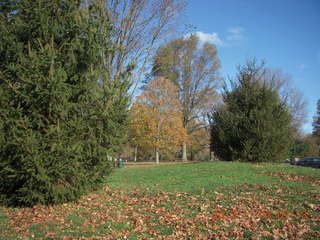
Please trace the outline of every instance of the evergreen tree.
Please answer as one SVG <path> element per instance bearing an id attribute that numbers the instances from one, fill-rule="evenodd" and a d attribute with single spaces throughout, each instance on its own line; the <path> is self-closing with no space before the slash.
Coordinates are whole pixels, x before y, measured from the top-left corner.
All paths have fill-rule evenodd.
<path id="1" fill-rule="evenodd" d="M 110 25 L 98 1 L 94 1 L 86 8 L 82 8 L 79 0 L 21 0 L 19 1 L 7 1 L 0 6 L 0 148 L 0 197 L 11 205 L 26 205 L 58 203 L 76 199 L 87 191 L 97 188 L 103 183 L 111 168 L 107 158 L 121 142 L 125 130 L 128 103 L 127 92 L 129 85 L 124 72 L 118 81 L 112 80 L 104 69 L 104 58 L 115 51 L 108 48 Z"/>
<path id="2" fill-rule="evenodd" d="M 313 134 L 315 137 L 317 141 L 318 146 L 320 146 L 320 98 L 317 103 L 317 107 L 316 114 L 313 121 Z M 320 147 L 319 149 L 319 155 L 320 153 Z"/>
<path id="3" fill-rule="evenodd" d="M 291 134 L 290 123 L 291 119 L 286 106 L 280 99 L 277 93 L 260 80 L 264 73 L 263 66 L 259 66 L 253 61 L 248 61 L 247 65 L 240 68 L 237 77 L 237 81 L 232 82 L 232 90 L 225 89 L 223 96 L 224 104 L 212 114 L 211 148 L 220 159 L 225 160 L 232 161 L 236 160 L 254 162 L 278 161 L 285 158 L 289 152 L 291 141 Z"/>

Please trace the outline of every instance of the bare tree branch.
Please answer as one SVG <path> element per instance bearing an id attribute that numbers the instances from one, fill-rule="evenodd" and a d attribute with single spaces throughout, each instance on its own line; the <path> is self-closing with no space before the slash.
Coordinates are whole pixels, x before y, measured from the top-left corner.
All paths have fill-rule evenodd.
<path id="1" fill-rule="evenodd" d="M 149 68 L 148 63 L 156 48 L 165 41 L 166 36 L 171 32 L 172 28 L 178 21 L 186 5 L 185 0 L 107 0 L 105 3 L 106 13 L 112 23 L 114 28 L 112 37 L 114 46 L 118 50 L 114 56 L 109 58 L 107 62 L 106 67 L 114 79 L 118 79 L 121 74 L 129 64 L 135 63 L 136 69 L 133 75 L 133 80 L 132 94 L 134 94 L 137 87 L 141 82 Z"/>
<path id="2" fill-rule="evenodd" d="M 270 86 L 270 87 L 278 92 L 281 98 L 287 105 L 290 113 L 292 117 L 292 126 L 299 132 L 302 126 L 306 122 L 307 112 L 307 103 L 302 93 L 299 89 L 293 87 L 291 76 L 278 69 L 277 70 L 271 69 L 266 69 L 266 70 L 261 77 L 261 80 Z"/>

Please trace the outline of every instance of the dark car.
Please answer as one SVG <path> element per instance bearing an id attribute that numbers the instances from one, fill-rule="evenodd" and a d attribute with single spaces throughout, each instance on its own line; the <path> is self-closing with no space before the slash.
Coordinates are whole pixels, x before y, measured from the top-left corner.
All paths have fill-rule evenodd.
<path id="1" fill-rule="evenodd" d="M 304 166 L 316 168 L 320 168 L 320 157 L 307 157 L 302 159 L 298 161 L 297 161 L 295 165 L 302 166 Z"/>

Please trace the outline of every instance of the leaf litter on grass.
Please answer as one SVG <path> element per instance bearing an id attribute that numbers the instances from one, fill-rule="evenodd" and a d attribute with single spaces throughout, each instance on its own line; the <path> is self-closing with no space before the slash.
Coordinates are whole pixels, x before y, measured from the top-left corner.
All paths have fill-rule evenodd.
<path id="1" fill-rule="evenodd" d="M 268 173 L 263 173 L 260 175 L 272 176 L 279 177 L 282 179 L 291 181 L 302 182 L 306 182 L 312 185 L 313 186 L 320 186 L 320 180 L 316 178 L 310 176 L 298 175 L 282 172 L 266 172 Z"/>
<path id="2" fill-rule="evenodd" d="M 257 185 L 243 185 L 239 192 L 217 191 L 198 195 L 187 193 L 156 191 L 147 191 L 135 190 L 130 192 L 115 190 L 108 188 L 83 197 L 77 202 L 63 204 L 51 207 L 43 206 L 36 206 L 32 208 L 10 209 L 5 208 L 1 209 L 13 234 L 23 237 L 30 236 L 39 236 L 44 238 L 73 239 L 245 239 L 311 239 L 319 236 L 320 214 L 316 204 L 312 205 L 301 203 L 299 211 L 290 210 L 290 202 L 286 202 L 274 193 L 278 191 L 286 191 L 279 187 L 275 189 L 262 187 Z"/>
<path id="3" fill-rule="evenodd" d="M 318 172 L 307 169 L 302 169 L 284 165 L 274 165 L 266 164 L 258 168 L 248 164 L 219 162 L 210 164 L 206 163 L 178 166 L 165 166 L 149 167 L 148 171 L 138 168 L 127 168 L 116 171 L 110 180 L 111 184 L 103 189 L 82 197 L 79 201 L 53 206 L 36 206 L 32 208 L 10 208 L 0 207 L 0 235 L 0 239 L 27 239 L 32 238 L 63 239 L 319 239 L 320 233 L 320 190 L 318 185 L 313 183 L 319 180 Z M 174 181 L 176 185 L 169 185 Z"/>

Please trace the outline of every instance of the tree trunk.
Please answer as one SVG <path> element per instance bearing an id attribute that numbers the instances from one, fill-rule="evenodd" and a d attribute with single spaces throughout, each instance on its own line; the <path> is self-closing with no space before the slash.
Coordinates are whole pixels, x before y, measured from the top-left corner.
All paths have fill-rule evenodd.
<path id="1" fill-rule="evenodd" d="M 159 152 L 157 147 L 156 150 L 156 164 L 159 164 Z"/>
<path id="2" fill-rule="evenodd" d="M 187 161 L 187 147 L 186 143 L 183 143 L 183 147 L 182 151 L 183 149 L 182 157 L 182 161 Z"/>
<path id="3" fill-rule="evenodd" d="M 210 151 L 210 161 L 214 161 L 214 152 L 212 151 Z"/>
<path id="4" fill-rule="evenodd" d="M 135 145 L 134 154 L 134 162 L 137 162 L 137 151 L 138 147 L 136 146 Z"/>

